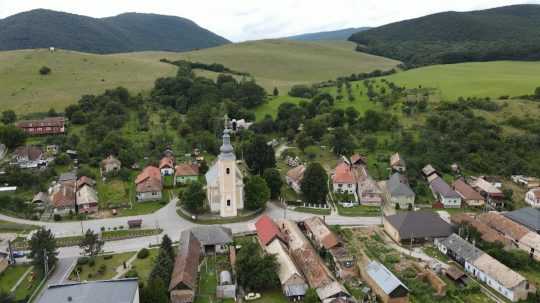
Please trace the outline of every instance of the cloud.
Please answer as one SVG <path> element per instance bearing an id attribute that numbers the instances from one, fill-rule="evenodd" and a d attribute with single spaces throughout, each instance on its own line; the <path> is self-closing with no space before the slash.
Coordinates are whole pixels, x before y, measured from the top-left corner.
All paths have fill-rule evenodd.
<path id="1" fill-rule="evenodd" d="M 501 0 L 411 0 L 407 1 L 397 0 L 280 0 L 229 0 L 225 1 L 207 0 L 166 0 L 154 1 L 132 0 L 94 0 L 90 6 L 87 1 L 77 0 L 0 0 L 0 18 L 32 9 L 43 8 L 63 11 L 95 17 L 105 17 L 127 12 L 153 13 L 179 16 L 191 19 L 198 24 L 231 40 L 236 41 L 281 37 L 309 32 L 332 30 L 348 27 L 375 26 L 449 10 L 466 11 L 523 3 L 525 1 Z M 540 4 L 540 0 L 525 2 Z"/>

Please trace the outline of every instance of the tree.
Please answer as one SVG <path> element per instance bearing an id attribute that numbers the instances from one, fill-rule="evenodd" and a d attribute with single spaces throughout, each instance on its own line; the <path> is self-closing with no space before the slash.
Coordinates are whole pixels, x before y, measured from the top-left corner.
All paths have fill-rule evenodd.
<path id="1" fill-rule="evenodd" d="M 304 124 L 304 130 L 306 134 L 314 139 L 314 140 L 319 141 L 322 137 L 326 131 L 326 125 L 321 121 L 317 119 L 310 119 L 312 120 L 307 120 Z"/>
<path id="2" fill-rule="evenodd" d="M 206 198 L 206 194 L 204 190 L 202 185 L 198 182 L 190 182 L 187 187 L 182 194 L 182 198 L 184 207 L 189 211 L 196 214 L 201 213 L 204 209 L 204 202 Z"/>
<path id="3" fill-rule="evenodd" d="M 3 303 L 14 303 L 15 301 L 13 295 L 8 292 L 0 291 L 0 302 Z"/>
<path id="4" fill-rule="evenodd" d="M 174 260 L 175 258 L 175 252 L 174 250 L 172 241 L 167 234 L 165 234 L 162 239 L 161 246 L 160 244 L 160 249 L 165 251 L 170 256 L 171 260 Z"/>
<path id="5" fill-rule="evenodd" d="M 263 173 L 266 168 L 271 168 L 276 166 L 275 154 L 273 148 L 267 144 L 265 137 L 261 135 L 256 135 L 244 145 L 244 156 L 246 163 L 251 170 L 255 173 L 259 175 Z"/>
<path id="6" fill-rule="evenodd" d="M 102 251 L 102 246 L 103 248 L 104 241 L 99 239 L 99 235 L 91 230 L 89 229 L 88 229 L 85 234 L 79 245 L 79 247 L 83 250 L 84 254 L 89 255 L 87 256 L 93 257 L 97 255 Z"/>
<path id="7" fill-rule="evenodd" d="M 159 254 L 157 258 L 154 266 L 150 274 L 150 279 L 159 279 L 167 285 L 169 285 L 174 265 L 174 260 L 170 256 L 167 251 L 159 249 Z"/>
<path id="8" fill-rule="evenodd" d="M 241 82 L 238 86 L 237 94 L 236 98 L 244 107 L 249 108 L 253 108 L 263 103 L 265 99 L 266 95 L 264 88 L 260 86 L 253 81 L 244 81 L 246 82 Z"/>
<path id="9" fill-rule="evenodd" d="M 277 276 L 278 266 L 274 255 L 261 253 L 260 249 L 256 243 L 250 241 L 245 243 L 238 253 L 236 266 L 238 275 L 238 283 L 248 291 L 262 291 L 268 289 L 272 289 L 280 284 Z"/>
<path id="10" fill-rule="evenodd" d="M 6 145 L 7 148 L 12 149 L 18 146 L 23 145 L 27 137 L 24 131 L 20 129 L 13 125 L 8 125 L 6 126 L 0 126 L 0 142 L 1 142 Z"/>
<path id="11" fill-rule="evenodd" d="M 39 70 L 39 74 L 42 75 L 47 75 L 51 73 L 51 69 L 50 68 L 46 66 L 42 66 Z"/>
<path id="12" fill-rule="evenodd" d="M 274 87 L 273 91 L 273 95 L 276 96 L 280 95 L 279 94 L 279 91 L 277 87 Z"/>
<path id="13" fill-rule="evenodd" d="M 325 203 L 328 192 L 328 177 L 326 172 L 322 166 L 318 162 L 309 164 L 304 173 L 304 177 L 301 186 L 301 190 L 305 199 L 309 203 Z"/>
<path id="14" fill-rule="evenodd" d="M 315 289 L 311 288 L 309 288 L 306 292 L 303 303 L 319 303 L 320 301 L 316 292 Z"/>
<path id="15" fill-rule="evenodd" d="M 45 258 L 46 258 L 49 271 L 57 261 L 57 250 L 56 241 L 54 236 L 51 231 L 43 227 L 37 231 L 32 237 L 29 244 L 30 248 L 29 258 L 32 259 L 33 265 L 42 270 L 43 275 L 46 275 L 45 268 Z"/>
<path id="16" fill-rule="evenodd" d="M 263 177 L 266 182 L 267 185 L 270 190 L 270 197 L 273 199 L 277 199 L 281 193 L 281 189 L 283 185 L 283 181 L 280 174 L 278 170 L 274 168 L 268 168 L 264 170 Z"/>
<path id="17" fill-rule="evenodd" d="M 148 283 L 141 289 L 140 300 L 141 303 L 169 303 L 169 298 L 167 288 L 162 280 L 158 278 L 149 279 Z"/>
<path id="18" fill-rule="evenodd" d="M 537 87 L 535 90 L 534 94 L 534 98 L 536 99 L 540 99 L 540 87 Z"/>
<path id="19" fill-rule="evenodd" d="M 337 155 L 347 155 L 351 154 L 354 150 L 355 146 L 353 138 L 347 129 L 343 127 L 342 127 L 335 129 L 335 130 L 331 140 L 331 144 L 334 152 Z"/>
<path id="20" fill-rule="evenodd" d="M 265 204 L 271 197 L 270 190 L 265 181 L 262 177 L 258 176 L 254 176 L 246 179 L 244 189 L 246 208 L 250 210 L 255 210 L 259 209 L 264 208 Z"/>
<path id="21" fill-rule="evenodd" d="M 0 121 L 4 124 L 10 124 L 15 122 L 17 118 L 16 113 L 12 110 L 7 110 L 2 112 L 2 116 L 0 119 Z"/>

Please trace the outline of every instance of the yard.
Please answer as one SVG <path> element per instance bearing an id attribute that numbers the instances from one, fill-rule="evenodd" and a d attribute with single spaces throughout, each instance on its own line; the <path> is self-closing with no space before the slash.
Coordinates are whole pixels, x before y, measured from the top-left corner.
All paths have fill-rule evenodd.
<path id="1" fill-rule="evenodd" d="M 13 288 L 17 282 L 31 267 L 30 265 L 15 265 L 7 268 L 0 276 L 0 291 L 5 292 L 10 292 L 11 288 Z M 37 287 L 41 280 L 39 275 L 32 276 L 30 272 L 22 281 L 16 289 L 14 293 L 16 301 L 17 299 L 22 301 L 29 297 Z"/>
<path id="2" fill-rule="evenodd" d="M 140 282 L 146 283 L 154 266 L 159 253 L 159 248 L 154 249 L 149 249 L 149 256 L 143 259 L 136 258 L 132 264 L 132 269 L 136 271 L 138 275 Z"/>
<path id="3" fill-rule="evenodd" d="M 105 182 L 99 181 L 97 184 L 97 188 L 99 200 L 99 205 L 100 209 L 106 209 L 124 204 L 128 204 L 130 200 L 130 186 L 125 182 L 117 179 L 113 179 Z"/>
<path id="4" fill-rule="evenodd" d="M 195 303 L 205 303 L 214 302 L 218 280 L 216 273 L 216 267 L 215 258 L 209 257 L 204 259 L 200 266 L 199 281 Z"/>
<path id="5" fill-rule="evenodd" d="M 324 208 L 315 208 L 301 207 L 298 207 L 294 208 L 294 211 L 300 212 L 313 214 L 316 215 L 330 215 L 331 213 L 331 212 L 330 208 L 322 209 Z"/>
<path id="6" fill-rule="evenodd" d="M 135 255 L 135 252 L 129 252 L 127 253 L 118 254 L 110 255 L 103 255 L 95 257 L 95 263 L 92 267 L 89 263 L 82 265 L 77 265 L 76 267 L 70 275 L 68 279 L 72 281 L 97 280 L 104 280 L 111 279 L 117 274 L 116 269 Z"/>
<path id="7" fill-rule="evenodd" d="M 33 230 L 38 228 L 37 226 L 33 225 L 19 224 L 0 220 L 0 233 L 27 233 Z"/>
<path id="8" fill-rule="evenodd" d="M 341 205 L 337 204 L 338 211 L 340 215 L 345 216 L 352 216 L 350 217 L 359 216 L 371 216 L 375 217 L 381 215 L 381 211 L 380 207 L 368 206 L 361 205 L 348 208 Z"/>

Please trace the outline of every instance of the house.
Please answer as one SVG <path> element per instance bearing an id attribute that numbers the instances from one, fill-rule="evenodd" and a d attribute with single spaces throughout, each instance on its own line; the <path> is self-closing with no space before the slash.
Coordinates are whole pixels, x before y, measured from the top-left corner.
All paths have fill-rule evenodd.
<path id="1" fill-rule="evenodd" d="M 526 227 L 530 230 L 539 234 L 540 234 L 540 209 L 529 207 L 525 207 L 527 208 L 522 208 L 517 210 L 505 213 L 504 216 Z"/>
<path id="2" fill-rule="evenodd" d="M 514 175 L 510 177 L 514 183 L 527 187 L 527 189 L 533 189 L 539 187 L 540 187 L 540 179 L 535 177 L 531 177 L 520 175 Z"/>
<path id="3" fill-rule="evenodd" d="M 485 200 L 483 196 L 472 187 L 466 183 L 463 179 L 458 179 L 452 183 L 453 190 L 458 193 L 464 203 L 469 207 L 481 207 L 485 205 Z"/>
<path id="4" fill-rule="evenodd" d="M 162 200 L 162 191 L 163 187 L 161 177 L 161 173 L 159 168 L 152 166 L 147 166 L 136 178 L 135 182 L 136 186 L 136 197 L 138 202 L 157 200 Z"/>
<path id="5" fill-rule="evenodd" d="M 50 201 L 49 196 L 47 193 L 43 192 L 39 192 L 33 197 L 32 202 L 32 204 L 36 205 L 41 206 L 49 205 Z"/>
<path id="6" fill-rule="evenodd" d="M 352 278 L 357 276 L 356 263 L 356 257 L 350 253 L 346 247 L 340 241 L 339 245 L 334 247 L 329 250 L 332 257 L 333 261 L 336 266 L 335 267 L 336 276 L 341 279 L 347 279 Z"/>
<path id="7" fill-rule="evenodd" d="M 333 186 L 333 191 L 336 193 L 346 193 L 352 195 L 356 195 L 356 177 L 352 168 L 352 166 L 345 162 L 342 162 L 337 165 L 331 178 Z"/>
<path id="8" fill-rule="evenodd" d="M 50 204 L 55 214 L 64 215 L 70 213 L 75 213 L 76 209 L 76 181 L 73 179 L 69 179 L 64 174 L 60 176 L 59 181 L 50 188 L 49 189 L 49 198 Z"/>
<path id="9" fill-rule="evenodd" d="M 528 191 L 525 196 L 525 202 L 530 205 L 530 206 L 539 208 L 540 206 L 540 188 L 535 188 Z"/>
<path id="10" fill-rule="evenodd" d="M 284 234 L 280 230 L 276 224 L 271 218 L 266 215 L 262 215 L 255 224 L 256 232 L 258 236 L 259 241 L 262 247 L 268 246 L 273 240 L 278 240 L 286 244 L 287 240 Z"/>
<path id="11" fill-rule="evenodd" d="M 222 217 L 234 217 L 238 215 L 238 211 L 244 209 L 244 190 L 243 175 L 237 164 L 234 148 L 231 143 L 230 138 L 230 130 L 225 127 L 222 138 L 222 144 L 220 148 L 220 153 L 216 162 L 209 169 L 205 176 L 207 185 L 207 198 L 211 212 L 218 213 Z"/>
<path id="12" fill-rule="evenodd" d="M 404 303 L 408 302 L 409 290 L 395 275 L 382 264 L 376 261 L 372 261 L 368 263 L 363 275 L 363 278 L 372 289 L 376 295 L 380 298 L 382 303 Z"/>
<path id="13" fill-rule="evenodd" d="M 294 301 L 301 300 L 304 296 L 308 288 L 308 286 L 303 276 L 289 254 L 285 245 L 280 241 L 271 241 L 269 245 L 264 247 L 266 253 L 274 255 L 279 266 L 278 276 L 280 281 L 283 293 L 289 300 Z"/>
<path id="14" fill-rule="evenodd" d="M 476 229 L 481 235 L 481 240 L 492 243 L 498 242 L 502 244 L 506 247 L 514 248 L 514 246 L 512 241 L 488 225 L 472 216 L 464 213 L 459 213 L 455 214 L 452 214 L 450 219 L 453 224 L 460 225 L 468 225 Z"/>
<path id="15" fill-rule="evenodd" d="M 96 182 L 92 179 L 85 176 L 81 176 L 77 182 L 76 202 L 78 211 L 78 213 L 94 213 L 98 211 L 98 195 L 95 189 Z"/>
<path id="16" fill-rule="evenodd" d="M 26 120 L 16 123 L 16 127 L 20 128 L 27 134 L 31 136 L 48 135 L 60 135 L 66 133 L 65 122 L 65 117 L 47 117 L 47 118 L 35 120 Z"/>
<path id="17" fill-rule="evenodd" d="M 357 184 L 357 194 L 359 201 L 361 205 L 372 206 L 381 206 L 383 199 L 383 192 L 379 187 L 376 181 L 371 178 L 369 175 L 364 178 L 360 178 Z M 363 167 L 362 170 L 366 170 Z"/>
<path id="18" fill-rule="evenodd" d="M 366 166 L 367 164 L 367 159 L 365 156 L 358 154 L 353 154 L 350 158 L 350 164 L 354 166 Z"/>
<path id="19" fill-rule="evenodd" d="M 408 209 L 409 205 L 414 206 L 415 194 L 409 185 L 406 177 L 397 172 L 391 176 L 389 180 L 385 182 L 385 193 L 387 202 L 394 206 L 399 205 L 399 207 L 403 209 Z"/>
<path id="20" fill-rule="evenodd" d="M 441 178 L 437 177 L 429 185 L 434 197 L 446 208 L 461 208 L 461 196 L 456 192 Z"/>
<path id="21" fill-rule="evenodd" d="M 198 272 L 199 263 L 202 253 L 201 248 L 201 244 L 190 230 L 185 230 L 181 233 L 179 246 L 168 289 L 170 293 L 170 303 L 193 303 L 197 292 Z"/>
<path id="22" fill-rule="evenodd" d="M 324 248 L 324 249 L 328 250 L 338 245 L 340 241 L 339 241 L 338 237 L 334 234 L 322 220 L 320 217 L 312 217 L 304 220 L 304 226 L 306 230 L 308 237 L 312 239 L 318 247 L 320 249 Z"/>
<path id="23" fill-rule="evenodd" d="M 174 175 L 174 158 L 172 157 L 168 157 L 166 156 L 161 159 L 159 164 L 159 168 L 162 176 L 170 176 Z"/>
<path id="24" fill-rule="evenodd" d="M 516 302 L 527 298 L 529 290 L 529 283 L 524 277 L 512 270 L 459 236 L 455 234 L 453 234 L 445 239 L 436 241 L 437 248 L 443 253 L 463 266 L 466 272 L 486 284 L 512 302 Z"/>
<path id="25" fill-rule="evenodd" d="M 504 195 L 501 190 L 491 183 L 482 178 L 477 178 L 471 182 L 470 181 L 470 185 L 484 197 L 489 205 L 496 208 L 501 207 L 503 203 Z"/>
<path id="26" fill-rule="evenodd" d="M 199 166 L 195 164 L 183 163 L 182 163 L 175 166 L 174 183 L 176 185 L 181 184 L 181 185 L 189 183 L 198 181 L 199 173 Z"/>
<path id="27" fill-rule="evenodd" d="M 383 217 L 383 224 L 385 232 L 396 242 L 405 244 L 430 242 L 438 238 L 445 238 L 453 233 L 452 227 L 438 215 L 436 213 L 429 211 L 410 211 L 406 212 L 400 212 L 394 215 Z"/>
<path id="28" fill-rule="evenodd" d="M 47 163 L 42 149 L 37 146 L 27 145 L 25 146 L 21 146 L 15 149 L 13 159 L 13 164 L 18 166 L 21 168 L 36 168 L 47 165 Z"/>
<path id="29" fill-rule="evenodd" d="M 395 172 L 400 172 L 402 173 L 406 171 L 406 166 L 405 162 L 399 153 L 394 153 L 390 158 L 390 168 Z"/>
<path id="30" fill-rule="evenodd" d="M 225 299 L 235 299 L 236 297 L 236 285 L 237 284 L 233 283 L 231 272 L 224 270 L 226 271 L 221 271 L 219 275 L 219 283 L 217 287 L 216 288 L 216 295 L 218 298 Z"/>
<path id="31" fill-rule="evenodd" d="M 220 253 L 224 253 L 228 252 L 228 247 L 233 241 L 232 233 L 231 229 L 225 227 L 215 226 L 201 226 L 199 227 L 195 227 L 190 230 L 191 232 L 197 239 L 201 245 L 202 252 L 206 254 Z"/>
<path id="32" fill-rule="evenodd" d="M 438 174 L 434 167 L 430 164 L 429 164 L 422 168 L 422 173 L 426 179 L 427 178 L 430 176 L 434 174 Z"/>
<path id="33" fill-rule="evenodd" d="M 106 174 L 117 172 L 121 169 L 121 161 L 112 155 L 109 155 L 107 158 L 102 160 L 101 163 L 100 168 L 100 172 L 102 176 Z"/>
<path id="34" fill-rule="evenodd" d="M 322 303 L 329 303 L 340 302 L 340 303 L 357 302 L 352 300 L 351 301 L 352 296 L 340 283 L 334 281 L 330 283 L 316 289 L 317 294 Z"/>
<path id="35" fill-rule="evenodd" d="M 110 302 L 139 303 L 139 281 L 135 278 L 127 278 L 124 279 L 97 281 L 72 282 L 64 284 L 50 285 L 46 287 L 36 301 L 38 303 L 58 303 L 62 302 L 71 303 L 101 303 Z"/>
<path id="36" fill-rule="evenodd" d="M 304 165 L 299 165 L 292 169 L 287 172 L 286 177 L 286 183 L 297 193 L 301 193 L 301 183 L 303 179 L 306 168 Z"/>
<path id="37" fill-rule="evenodd" d="M 238 119 L 240 120 L 232 119 L 229 127 L 231 128 L 233 132 L 237 132 L 236 131 L 249 129 L 249 127 L 254 123 L 252 122 L 248 122 L 244 119 Z"/>
<path id="38" fill-rule="evenodd" d="M 55 144 L 49 144 L 48 146 L 47 144 L 45 151 L 47 155 L 52 156 L 57 155 L 59 153 L 60 149 L 59 145 Z"/>

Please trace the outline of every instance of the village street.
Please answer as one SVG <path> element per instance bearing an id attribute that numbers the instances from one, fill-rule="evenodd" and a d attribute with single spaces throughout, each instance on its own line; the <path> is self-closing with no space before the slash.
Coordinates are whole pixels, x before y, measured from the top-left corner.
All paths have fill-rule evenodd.
<path id="1" fill-rule="evenodd" d="M 151 214 L 131 217 L 119 217 L 84 221 L 60 222 L 43 222 L 27 220 L 15 218 L 0 214 L 0 220 L 23 224 L 30 224 L 42 226 L 52 231 L 56 237 L 61 237 L 81 235 L 83 231 L 90 229 L 96 232 L 100 232 L 102 227 L 107 229 L 122 226 L 127 227 L 127 220 L 138 219 L 143 219 L 142 228 L 159 228 L 163 229 L 163 233 L 159 235 L 123 240 L 106 242 L 104 246 L 104 252 L 122 252 L 133 251 L 160 243 L 162 235 L 167 234 L 173 241 L 178 240 L 182 231 L 198 225 L 179 216 L 176 211 L 177 199 L 173 199 L 165 206 L 159 210 Z M 364 226 L 381 224 L 381 217 L 345 217 L 335 213 L 323 217 L 329 225 Z M 281 208 L 272 203 L 268 203 L 267 208 L 264 213 L 274 219 L 281 219 L 285 218 L 299 221 L 315 215 Z M 241 233 L 255 230 L 253 224 L 257 219 L 253 219 L 248 221 L 235 223 L 223 224 L 223 226 L 231 228 L 234 233 Z M 79 256 L 80 250 L 78 247 L 64 247 L 59 249 L 59 257 L 62 258 Z"/>

